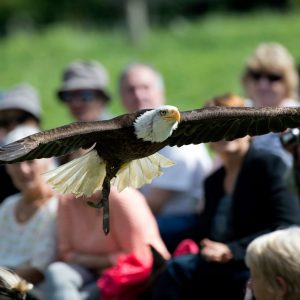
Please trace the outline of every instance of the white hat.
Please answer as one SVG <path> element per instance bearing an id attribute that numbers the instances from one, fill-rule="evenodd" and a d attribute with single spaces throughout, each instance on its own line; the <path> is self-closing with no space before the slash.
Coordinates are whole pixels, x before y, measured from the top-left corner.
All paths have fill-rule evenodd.
<path id="1" fill-rule="evenodd" d="M 41 109 L 39 97 L 37 92 L 35 88 L 28 84 L 21 84 L 16 86 L 9 90 L 5 91 L 1 94 L 0 101 L 0 110 L 19 109 L 29 113 L 35 117 L 39 122 L 41 117 Z"/>
<path id="2" fill-rule="evenodd" d="M 62 92 L 84 89 L 93 89 L 102 92 L 107 101 L 111 98 L 107 90 L 108 80 L 108 75 L 106 69 L 99 63 L 95 61 L 75 61 L 68 66 L 63 73 L 63 83 L 58 92 L 59 99 Z"/>

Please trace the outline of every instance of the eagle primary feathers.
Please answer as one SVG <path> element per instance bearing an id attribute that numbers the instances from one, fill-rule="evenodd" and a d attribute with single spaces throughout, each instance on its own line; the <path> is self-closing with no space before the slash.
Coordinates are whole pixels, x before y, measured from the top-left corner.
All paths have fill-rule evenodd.
<path id="1" fill-rule="evenodd" d="M 142 110 L 131 114 L 127 114 L 105 121 L 75 123 L 35 134 L 0 148 L 0 163 L 12 163 L 31 159 L 64 155 L 81 147 L 85 149 L 94 148 L 87 154 L 78 158 L 46 175 L 51 183 L 63 193 L 71 192 L 78 196 L 91 194 L 96 190 L 102 189 L 102 199 L 96 206 L 103 206 L 103 226 L 106 234 L 109 230 L 109 213 L 108 198 L 111 184 L 116 184 L 120 190 L 129 185 L 138 187 L 150 181 L 156 176 L 161 175 L 161 168 L 173 164 L 169 160 L 157 154 L 159 150 L 168 145 L 173 146 L 181 146 L 189 144 L 196 144 L 224 139 L 230 140 L 249 135 L 253 136 L 267 133 L 271 131 L 279 132 L 289 128 L 300 127 L 300 108 L 247 108 L 209 107 L 179 113 L 175 107 L 169 106 L 164 106 L 158 109 L 148 110 Z"/>

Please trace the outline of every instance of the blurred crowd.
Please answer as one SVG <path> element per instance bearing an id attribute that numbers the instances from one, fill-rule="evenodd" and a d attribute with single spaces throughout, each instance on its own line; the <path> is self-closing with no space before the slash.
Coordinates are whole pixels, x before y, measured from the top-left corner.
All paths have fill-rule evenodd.
<path id="1" fill-rule="evenodd" d="M 77 300 L 202 299 L 263 300 L 280 299 L 285 300 L 300 299 L 300 175 L 300 132 L 288 130 L 282 133 L 271 133 L 255 137 L 248 136 L 231 141 L 222 140 L 205 144 L 163 148 L 160 153 L 174 162 L 174 166 L 163 170 L 164 174 L 139 189 L 127 188 L 121 192 L 112 187 L 110 195 L 110 233 L 106 236 L 101 229 L 103 216 L 100 209 L 91 208 L 86 202 L 101 200 L 101 193 L 96 193 L 89 198 L 56 193 L 45 180 L 42 174 L 89 151 L 83 148 L 62 157 L 38 159 L 0 166 L 0 267 L 8 268 L 35 286 L 24 296 L 34 300 Z M 244 93 L 243 97 L 224 90 L 224 95 L 212 95 L 203 106 L 242 107 L 299 107 L 299 78 L 294 58 L 284 46 L 278 43 L 262 43 L 257 46 L 241 68 L 242 72 L 240 80 Z M 55 93 L 57 100 L 65 105 L 74 121 L 87 122 L 111 119 L 114 115 L 110 112 L 111 94 L 108 89 L 109 73 L 99 61 L 77 60 L 68 64 L 62 72 L 60 85 Z M 28 83 L 20 83 L 0 93 L 0 147 L 43 130 L 41 100 L 37 90 Z M 167 104 L 172 104 L 172 99 L 166 99 L 163 75 L 148 63 L 133 62 L 120 70 L 118 89 L 122 105 L 128 113 L 143 109 L 152 109 Z"/>

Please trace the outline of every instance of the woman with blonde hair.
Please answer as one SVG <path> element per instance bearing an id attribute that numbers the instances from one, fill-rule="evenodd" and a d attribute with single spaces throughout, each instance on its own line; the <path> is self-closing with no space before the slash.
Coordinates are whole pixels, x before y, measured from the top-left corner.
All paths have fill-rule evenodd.
<path id="1" fill-rule="evenodd" d="M 299 82 L 299 78 L 294 58 L 285 47 L 278 43 L 261 43 L 254 51 L 252 55 L 248 58 L 242 77 L 242 82 L 247 96 L 252 100 L 255 107 L 261 107 L 268 106 L 272 107 L 281 106 L 292 106 L 299 105 L 297 101 L 298 97 Z"/>
<path id="2" fill-rule="evenodd" d="M 275 231 L 271 233 L 263 235 L 257 238 L 248 246 L 246 254 L 246 263 L 251 272 L 251 278 L 249 284 L 249 286 L 257 300 L 269 300 L 273 299 L 284 300 L 300 300 L 300 227 L 291 227 L 289 228 Z"/>
<path id="3" fill-rule="evenodd" d="M 299 78 L 294 58 L 284 46 L 278 43 L 261 43 L 247 60 L 242 77 L 242 82 L 246 96 L 249 98 L 250 105 L 256 107 L 274 107 L 299 106 L 298 96 L 299 88 Z M 293 164 L 293 156 L 283 148 L 277 133 L 270 133 L 265 135 L 255 137 L 252 145 L 258 149 L 266 150 L 274 154 L 283 161 L 287 168 L 288 173 Z"/>

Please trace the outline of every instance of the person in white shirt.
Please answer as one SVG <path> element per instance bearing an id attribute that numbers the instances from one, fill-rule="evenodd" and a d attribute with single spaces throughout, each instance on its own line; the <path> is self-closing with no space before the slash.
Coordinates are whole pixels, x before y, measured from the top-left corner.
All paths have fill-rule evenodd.
<path id="1" fill-rule="evenodd" d="M 210 171 L 212 166 L 212 162 L 205 145 L 191 145 L 179 147 L 166 147 L 159 152 L 173 161 L 175 165 L 169 168 L 164 169 L 164 174 L 156 178 L 149 184 L 141 188 L 141 192 L 145 195 L 148 203 L 153 212 L 157 218 L 158 223 L 162 237 L 168 247 L 169 251 L 173 251 L 177 244 L 183 239 L 191 236 L 196 227 L 198 220 L 198 213 L 203 204 L 201 201 L 203 194 L 203 181 Z M 164 83 L 161 74 L 148 64 L 134 63 L 125 67 L 120 76 L 119 83 L 119 90 L 122 103 L 125 108 L 128 112 L 133 112 L 142 109 L 149 109 L 164 105 L 166 101 L 164 93 Z"/>
<path id="2" fill-rule="evenodd" d="M 51 169 L 54 165 L 52 158 L 48 159 L 39 159 L 12 164 L 6 166 L 8 172 L 20 193 L 7 197 L 0 206 L 0 266 L 12 269 L 21 277 L 27 281 L 36 285 L 32 293 L 37 293 L 41 292 L 41 286 L 44 276 L 44 271 L 48 264 L 55 259 L 56 251 L 55 237 L 56 231 L 56 217 L 58 200 L 50 186 L 46 183 L 41 174 Z M 37 128 L 22 125 L 18 127 L 9 133 L 5 140 L 6 144 L 14 141 L 39 131 Z"/>

